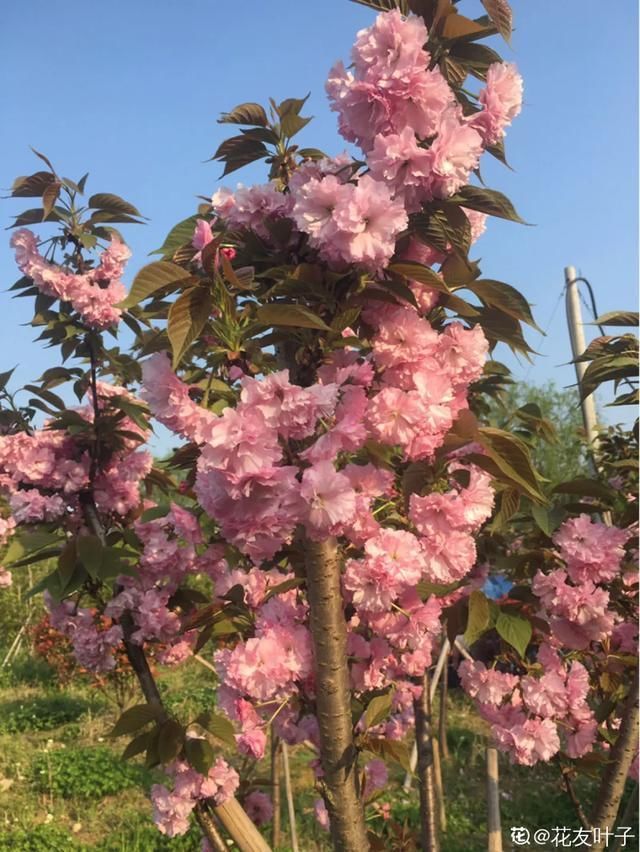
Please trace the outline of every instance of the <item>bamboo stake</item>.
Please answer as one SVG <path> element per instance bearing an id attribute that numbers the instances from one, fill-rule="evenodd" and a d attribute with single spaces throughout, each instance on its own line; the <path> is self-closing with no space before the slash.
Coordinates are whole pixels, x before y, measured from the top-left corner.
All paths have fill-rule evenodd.
<path id="1" fill-rule="evenodd" d="M 273 810 L 271 845 L 276 850 L 281 843 L 281 790 L 280 767 L 281 760 L 280 743 L 279 739 L 273 730 L 272 725 L 271 752 L 271 783 Z"/>
<path id="2" fill-rule="evenodd" d="M 498 755 L 496 748 L 488 746 L 486 750 L 487 815 L 488 847 L 488 852 L 503 852 L 500 812 Z"/>
<path id="3" fill-rule="evenodd" d="M 281 745 L 283 769 L 290 829 L 291 843 L 293 852 L 299 852 L 295 811 L 291 779 L 288 747 L 286 742 L 282 741 Z"/>

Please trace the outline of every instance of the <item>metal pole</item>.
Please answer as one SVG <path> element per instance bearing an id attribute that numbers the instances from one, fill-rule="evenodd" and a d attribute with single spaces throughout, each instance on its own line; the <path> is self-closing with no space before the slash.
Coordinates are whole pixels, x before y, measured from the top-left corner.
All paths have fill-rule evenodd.
<path id="1" fill-rule="evenodd" d="M 586 346 L 580 304 L 576 269 L 572 265 L 564 269 L 567 320 L 572 351 L 574 360 L 584 353 Z M 596 454 L 598 446 L 598 436 L 597 419 L 594 395 L 589 395 L 581 401 L 583 420 L 587 437 L 592 453 Z M 585 362 L 575 362 L 575 369 L 578 386 L 581 391 L 584 374 L 587 366 Z"/>

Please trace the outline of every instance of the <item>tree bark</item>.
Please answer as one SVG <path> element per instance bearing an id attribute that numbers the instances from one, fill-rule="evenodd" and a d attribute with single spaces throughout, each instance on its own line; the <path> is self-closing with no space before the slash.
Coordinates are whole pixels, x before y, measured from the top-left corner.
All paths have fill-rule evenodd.
<path id="1" fill-rule="evenodd" d="M 228 847 L 220 833 L 212 815 L 205 806 L 203 802 L 198 802 L 195 807 L 195 811 L 198 822 L 202 830 L 206 827 L 206 837 L 214 852 L 228 852 Z"/>
<path id="2" fill-rule="evenodd" d="M 347 652 L 347 636 L 340 583 L 340 568 L 337 544 L 334 538 L 320 542 L 304 540 L 307 590 L 310 612 L 310 625 L 315 659 L 316 704 L 320 741 L 320 757 L 323 770 L 324 797 L 329 814 L 331 835 L 335 852 L 366 852 L 369 848 L 362 804 L 357 789 L 357 753 L 354 745 Z"/>
<path id="3" fill-rule="evenodd" d="M 419 785 L 421 826 L 420 837 L 423 852 L 440 852 L 438 829 L 437 796 L 435 784 L 432 731 L 430 685 L 430 679 L 428 669 L 424 674 L 422 681 L 422 694 L 414 702 L 416 740 L 418 756 L 417 769 Z"/>
<path id="4" fill-rule="evenodd" d="M 639 682 L 637 669 L 629 694 L 625 703 L 620 727 L 617 739 L 610 752 L 610 759 L 601 782 L 591 822 L 595 829 L 600 829 L 602 840 L 591 847 L 594 852 L 601 852 L 606 848 L 605 829 L 613 830 L 630 767 L 638 751 L 639 695 Z"/>

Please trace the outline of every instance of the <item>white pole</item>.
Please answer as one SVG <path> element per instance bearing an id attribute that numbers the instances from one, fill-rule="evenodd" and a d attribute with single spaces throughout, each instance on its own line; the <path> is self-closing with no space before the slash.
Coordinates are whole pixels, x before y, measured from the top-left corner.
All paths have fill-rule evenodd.
<path id="1" fill-rule="evenodd" d="M 584 353 L 586 346 L 580 304 L 576 269 L 572 265 L 564 269 L 567 320 L 572 351 L 574 360 Z M 598 446 L 598 436 L 597 419 L 594 395 L 589 395 L 582 400 L 581 405 L 585 430 L 592 453 L 596 453 Z M 586 362 L 575 362 L 575 369 L 578 386 L 581 392 L 583 379 L 587 366 Z"/>

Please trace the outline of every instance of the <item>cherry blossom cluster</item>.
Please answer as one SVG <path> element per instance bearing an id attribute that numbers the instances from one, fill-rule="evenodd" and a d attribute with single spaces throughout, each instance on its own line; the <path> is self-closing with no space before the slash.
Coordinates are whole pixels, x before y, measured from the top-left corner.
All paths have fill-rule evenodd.
<path id="1" fill-rule="evenodd" d="M 528 674 L 522 677 L 492 669 L 487 669 L 482 662 L 463 661 L 459 668 L 463 688 L 474 699 L 481 716 L 489 723 L 493 740 L 499 749 L 510 754 L 517 763 L 531 766 L 541 760 L 548 761 L 562 749 L 569 757 L 578 758 L 591 751 L 597 732 L 597 721 L 587 702 L 589 691 L 589 673 L 581 662 L 565 663 L 550 645 L 544 643 L 538 650 L 537 660 L 542 674 Z"/>
<path id="2" fill-rule="evenodd" d="M 575 658 L 575 651 L 588 652 L 584 659 L 587 664 L 591 655 L 599 656 L 603 642 L 609 642 L 619 653 L 638 654 L 637 626 L 623 620 L 610 606 L 610 592 L 602 586 L 618 577 L 624 582 L 633 582 L 635 577 L 622 575 L 622 562 L 630 531 L 593 521 L 586 513 L 564 522 L 553 537 L 557 557 L 565 565 L 546 574 L 540 571 L 533 577 L 532 590 L 540 602 L 539 616 L 548 623 L 548 637 L 538 647 L 535 658 L 525 674 L 515 674 L 497 667 L 487 669 L 482 662 L 465 661 L 458 667 L 463 688 L 475 701 L 481 715 L 490 724 L 492 736 L 500 749 L 510 754 L 517 763 L 532 765 L 541 760 L 548 761 L 562 749 L 568 757 L 578 758 L 592 751 L 597 737 L 597 721 L 588 703 L 590 677 L 588 668 Z"/>
<path id="3" fill-rule="evenodd" d="M 359 33 L 352 52 L 352 67 L 347 71 L 341 61 L 331 71 L 326 85 L 332 108 L 338 113 L 341 136 L 360 145 L 367 158 L 368 172 L 357 177 L 358 167 L 345 156 L 304 165 L 292 177 L 287 195 L 278 191 L 277 182 L 237 190 L 236 194 L 221 188 L 213 197 L 213 209 L 233 229 L 249 229 L 269 241 L 269 219 L 290 218 L 323 260 L 339 268 L 352 264 L 375 272 L 381 272 L 394 253 L 398 236 L 406 229 L 409 214 L 420 211 L 425 202 L 452 197 L 469 179 L 486 147 L 497 144 L 522 105 L 522 79 L 512 64 L 498 62 L 488 68 L 486 84 L 479 93 L 480 110 L 466 116 L 439 68 L 430 68 L 431 55 L 423 48 L 429 35 L 422 19 L 395 11 L 380 14 L 373 25 Z"/>
<path id="4" fill-rule="evenodd" d="M 623 545 L 629 540 L 629 531 L 592 521 L 588 515 L 583 514 L 564 523 L 553 537 L 559 559 L 566 565 L 547 574 L 538 571 L 533 580 L 532 589 L 540 599 L 553 632 L 566 647 L 578 650 L 587 649 L 591 643 L 600 641 L 612 631 L 616 618 L 609 608 L 610 596 L 604 585 L 620 574 L 621 562 L 625 554 Z"/>
<path id="5" fill-rule="evenodd" d="M 153 819 L 160 832 L 171 838 L 186 833 L 190 826 L 190 816 L 199 801 L 211 801 L 217 806 L 223 804 L 229 797 L 233 796 L 239 785 L 239 775 L 223 758 L 218 757 L 205 777 L 182 761 L 177 761 L 166 768 L 166 773 L 173 778 L 173 789 L 169 790 L 165 785 L 154 784 L 151 789 L 151 798 L 153 806 Z"/>
<path id="6" fill-rule="evenodd" d="M 131 254 L 127 246 L 114 235 L 109 245 L 100 256 L 98 266 L 83 273 L 74 273 L 65 267 L 48 261 L 39 253 L 37 236 L 27 229 L 20 229 L 11 237 L 11 244 L 15 250 L 16 262 L 23 274 L 31 279 L 40 292 L 70 304 L 87 327 L 99 330 L 108 328 L 119 322 L 122 310 L 118 305 L 126 297 L 126 289 L 121 279 L 125 265 Z"/>
<path id="7" fill-rule="evenodd" d="M 0 518 L 0 543 L 7 540 L 18 525 L 58 521 L 73 528 L 79 520 L 79 495 L 90 486 L 91 464 L 89 448 L 79 435 L 72 435 L 65 430 L 53 428 L 54 422 L 47 422 L 42 429 L 0 436 L 0 493 L 6 500 L 10 514 L 8 518 Z M 122 441 L 122 449 L 115 453 L 93 479 L 93 493 L 97 509 L 106 516 L 124 517 L 140 504 L 140 482 L 152 469 L 152 455 L 138 447 L 147 439 L 149 431 L 141 428 L 129 417 L 124 417 L 121 426 L 128 436 Z M 134 402 L 135 397 L 123 388 L 99 383 L 97 389 L 100 409 L 108 408 L 113 398 L 124 397 Z M 88 405 L 75 410 L 87 423 L 93 420 L 93 408 Z M 4 571 L 4 585 L 9 585 L 10 577 Z"/>

